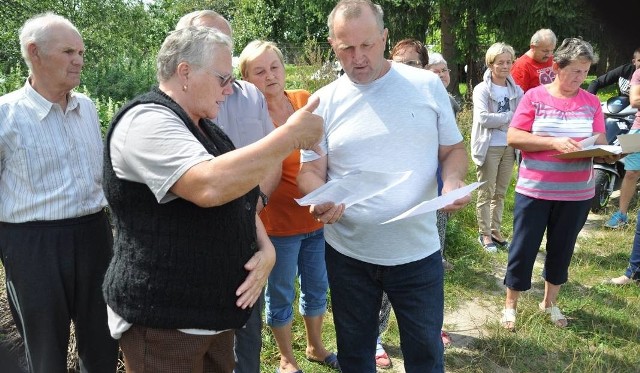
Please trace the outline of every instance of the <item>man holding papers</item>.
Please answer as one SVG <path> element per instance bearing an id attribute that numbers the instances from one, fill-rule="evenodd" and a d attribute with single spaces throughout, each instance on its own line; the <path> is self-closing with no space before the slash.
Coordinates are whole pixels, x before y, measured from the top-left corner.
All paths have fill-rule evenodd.
<path id="1" fill-rule="evenodd" d="M 438 77 L 427 71 L 389 62 L 383 57 L 388 31 L 384 29 L 382 8 L 367 0 L 348 0 L 339 2 L 329 16 L 329 41 L 346 74 L 316 93 L 320 98 L 320 105 L 315 112 L 325 119 L 325 137 L 321 145 L 324 155 L 304 151 L 297 184 L 303 193 L 310 193 L 330 180 L 340 178 L 355 170 L 384 172 L 388 173 L 412 171 L 406 181 L 349 207 L 331 202 L 310 206 L 315 218 L 325 223 L 326 258 L 336 330 L 339 361 L 343 372 L 376 372 L 374 358 L 377 333 L 377 320 L 383 290 L 388 294 L 399 323 L 406 372 L 443 372 L 443 347 L 440 335 L 443 318 L 443 270 L 436 224 L 435 211 L 381 224 L 421 203 L 437 196 L 436 171 L 439 160 L 442 166 L 444 185 L 443 194 L 463 186 L 468 164 L 467 154 L 455 122 L 448 96 Z M 445 208 L 449 211 L 457 210 L 469 202 L 471 198 L 467 195 Z"/>

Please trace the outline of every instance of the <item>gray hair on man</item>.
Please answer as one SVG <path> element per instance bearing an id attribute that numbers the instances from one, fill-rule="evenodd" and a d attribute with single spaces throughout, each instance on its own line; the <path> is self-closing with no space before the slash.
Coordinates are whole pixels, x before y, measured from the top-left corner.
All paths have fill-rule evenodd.
<path id="1" fill-rule="evenodd" d="M 533 34 L 530 41 L 530 45 L 536 46 L 543 42 L 547 41 L 551 44 L 555 45 L 557 42 L 557 38 L 554 32 L 550 29 L 540 29 Z"/>
<path id="2" fill-rule="evenodd" d="M 554 54 L 554 61 L 561 69 L 567 66 L 572 62 L 578 60 L 587 60 L 594 64 L 598 62 L 598 57 L 595 53 L 590 43 L 579 38 L 566 38 L 556 50 Z"/>
<path id="3" fill-rule="evenodd" d="M 197 21 L 204 18 L 208 18 L 214 20 L 219 20 L 224 22 L 227 26 L 231 34 L 232 31 L 231 24 L 223 16 L 216 12 L 212 10 L 197 10 L 182 16 L 176 25 L 175 29 L 178 30 L 189 26 L 193 26 L 197 24 Z M 226 30 L 220 30 L 224 32 Z"/>
<path id="4" fill-rule="evenodd" d="M 76 27 L 67 19 L 65 17 L 49 12 L 45 12 L 37 15 L 27 20 L 20 29 L 19 36 L 22 57 L 30 70 L 32 70 L 32 64 L 29 57 L 28 48 L 29 44 L 35 44 L 37 47 L 46 51 L 47 42 L 51 39 L 51 29 L 56 26 L 65 26 L 74 31 L 79 35 L 80 34 Z"/>
<path id="5" fill-rule="evenodd" d="M 164 82 L 168 80 L 176 73 L 178 65 L 183 62 L 200 68 L 205 66 L 210 62 L 216 51 L 221 48 L 225 48 L 231 51 L 233 47 L 231 39 L 225 34 L 214 28 L 191 26 L 173 31 L 167 36 L 158 53 L 157 60 L 157 78 L 159 82 Z"/>
<path id="6" fill-rule="evenodd" d="M 347 20 L 360 17 L 362 11 L 362 5 L 370 8 L 375 16 L 378 27 L 381 33 L 384 29 L 384 24 L 383 19 L 384 13 L 381 6 L 372 2 L 369 0 L 342 0 L 334 7 L 328 18 L 327 24 L 329 31 L 329 37 L 334 37 L 333 24 L 337 11 L 342 11 L 344 16 Z"/>

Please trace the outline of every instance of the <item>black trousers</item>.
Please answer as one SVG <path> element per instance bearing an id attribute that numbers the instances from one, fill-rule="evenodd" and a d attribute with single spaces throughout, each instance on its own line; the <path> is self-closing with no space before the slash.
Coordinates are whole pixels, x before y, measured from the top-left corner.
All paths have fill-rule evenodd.
<path id="1" fill-rule="evenodd" d="M 7 293 L 13 317 L 24 342 L 30 373 L 65 373 L 71 319 L 74 323 L 81 372 L 115 372 L 117 360 L 117 342 L 111 338 L 108 329 L 106 308 L 101 289 L 104 275 L 112 255 L 113 238 L 106 214 L 102 211 L 95 214 L 71 219 L 22 223 L 18 224 L 0 223 L 0 253 L 5 272 Z"/>

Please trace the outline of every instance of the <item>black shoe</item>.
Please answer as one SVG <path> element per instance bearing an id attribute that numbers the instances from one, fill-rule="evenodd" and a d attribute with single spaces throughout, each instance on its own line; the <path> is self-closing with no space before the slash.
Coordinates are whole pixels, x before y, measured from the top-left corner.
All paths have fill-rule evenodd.
<path id="1" fill-rule="evenodd" d="M 491 236 L 492 242 L 496 244 L 497 245 L 504 247 L 508 247 L 509 246 L 509 242 L 508 240 L 500 241 L 495 237 L 492 234 Z"/>

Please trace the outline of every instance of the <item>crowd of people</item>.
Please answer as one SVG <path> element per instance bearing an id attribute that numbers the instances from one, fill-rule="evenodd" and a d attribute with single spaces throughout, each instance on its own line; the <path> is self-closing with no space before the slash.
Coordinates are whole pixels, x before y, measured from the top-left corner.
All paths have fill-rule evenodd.
<path id="1" fill-rule="evenodd" d="M 0 115 L 8 123 L 0 128 L 0 250 L 11 312 L 24 342 L 29 372 L 65 372 L 71 320 L 74 324 L 81 372 L 114 372 L 120 348 L 127 372 L 259 372 L 263 316 L 274 337 L 279 352 L 278 373 L 302 373 L 294 354 L 292 328 L 297 285 L 299 281 L 299 307 L 306 333 L 305 358 L 338 371 L 362 373 L 393 365 L 381 342 L 392 307 L 397 318 L 405 372 L 443 372 L 447 334 L 443 330 L 444 274 L 454 266 L 444 259 L 448 215 L 469 205 L 472 196 L 466 195 L 439 210 L 398 220 L 389 220 L 417 205 L 465 186 L 470 157 L 455 119 L 461 105 L 445 90 L 450 81 L 448 62 L 416 39 L 403 39 L 385 56 L 388 37 L 382 8 L 369 0 L 340 0 L 328 16 L 328 40 L 345 74 L 316 92 L 286 89 L 285 61 L 277 44 L 259 39 L 247 44 L 239 58 L 240 79 L 236 80 L 232 67 L 233 33 L 228 20 L 210 9 L 184 15 L 162 43 L 157 56 L 157 86 L 126 103 L 114 116 L 103 140 L 95 106 L 88 97 L 76 92 L 85 58 L 81 32 L 66 18 L 48 12 L 27 20 L 20 32 L 20 47 L 30 75 L 21 89 L 0 97 Z M 556 35 L 547 28 L 533 34 L 529 50 L 517 59 L 513 47 L 497 41 L 486 50 L 484 79 L 473 89 L 473 118 L 469 154 L 479 182 L 476 204 L 479 246 L 490 254 L 507 248 L 506 297 L 500 320 L 504 328 L 516 331 L 519 293 L 530 289 L 533 266 L 545 233 L 544 294 L 539 307 L 558 328 L 569 323 L 557 303 L 560 288 L 566 281 L 577 237 L 585 222 L 594 192 L 592 158 L 565 159 L 554 156 L 580 150 L 580 140 L 597 135 L 596 144 L 606 144 L 603 114 L 596 96 L 580 88 L 597 57 L 589 43 L 579 38 L 565 38 L 556 50 Z M 363 171 L 406 174 L 406 180 L 350 206 L 334 199 L 302 207 L 295 201 L 335 180 Z M 621 93 L 629 93 L 633 107 L 640 107 L 640 48 L 630 67 L 624 66 L 596 79 L 589 92 L 619 81 Z M 640 280 L 640 215 L 627 272 L 610 283 L 622 285 Z M 517 163 L 513 233 L 503 232 L 504 201 Z M 321 332 L 330 297 L 338 351 L 327 350 Z M 607 225 L 614 229 L 628 222 L 622 196 L 620 208 Z M 640 170 L 631 160 L 625 179 L 633 195 Z M 621 158 L 617 155 L 595 160 L 611 163 Z M 639 115 L 633 126 L 640 132 Z"/>

